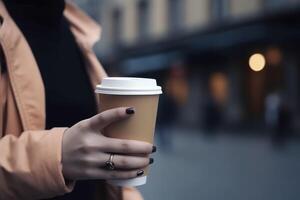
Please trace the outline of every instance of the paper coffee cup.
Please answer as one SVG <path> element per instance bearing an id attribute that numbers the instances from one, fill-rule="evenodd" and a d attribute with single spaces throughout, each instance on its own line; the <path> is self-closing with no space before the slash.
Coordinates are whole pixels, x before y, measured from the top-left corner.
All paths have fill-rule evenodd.
<path id="1" fill-rule="evenodd" d="M 104 129 L 104 135 L 110 137 L 115 138 L 135 140 L 143 141 L 154 144 L 153 143 L 159 96 L 162 92 L 161 87 L 157 86 L 156 79 L 121 77 L 111 77 L 103 79 L 101 85 L 98 85 L 96 89 L 96 93 L 99 94 L 100 102 L 100 108 L 99 112 L 118 107 L 135 107 L 135 114 L 129 118 L 112 124 Z M 143 176 L 131 179 L 123 180 L 110 180 L 109 183 L 120 186 L 138 186 L 146 183 L 148 172 L 148 167 L 147 167 Z"/>

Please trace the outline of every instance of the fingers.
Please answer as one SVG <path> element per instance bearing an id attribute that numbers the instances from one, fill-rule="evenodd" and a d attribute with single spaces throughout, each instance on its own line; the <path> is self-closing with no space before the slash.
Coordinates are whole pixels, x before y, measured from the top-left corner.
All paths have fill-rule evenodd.
<path id="1" fill-rule="evenodd" d="M 99 154 L 93 156 L 88 159 L 81 160 L 81 166 L 86 169 L 82 171 L 82 175 L 80 176 L 82 180 L 87 179 L 126 179 L 138 177 L 143 175 L 144 173 L 143 169 L 154 162 L 153 158 L 143 157 L 132 156 L 118 155 L 114 155 L 112 161 L 115 166 L 115 170 L 109 170 L 105 168 L 105 163 L 110 159 L 110 154 L 99 153 Z"/>
<path id="2" fill-rule="evenodd" d="M 90 179 L 103 179 L 107 180 L 120 179 L 129 179 L 144 175 L 144 171 L 142 170 L 121 171 L 119 170 L 110 171 L 101 169 L 99 169 L 93 168 L 95 169 L 91 169 L 86 172 L 86 176 Z"/>
<path id="3" fill-rule="evenodd" d="M 125 170 L 129 170 L 140 169 L 148 166 L 148 165 L 153 163 L 153 158 L 134 156 L 118 155 L 114 155 L 113 158 L 113 162 L 115 166 L 116 169 Z M 105 167 L 105 163 L 109 160 L 110 156 L 110 154 L 106 154 L 100 153 L 98 155 L 94 155 L 92 158 L 84 160 L 83 162 L 85 162 L 85 166 L 101 168 Z"/>
<path id="4" fill-rule="evenodd" d="M 130 156 L 118 155 L 114 155 L 114 157 L 113 161 L 115 165 L 116 169 L 130 170 L 135 169 L 140 169 L 145 167 L 149 165 L 150 163 L 150 159 L 147 157 L 140 157 Z"/>
<path id="5" fill-rule="evenodd" d="M 110 138 L 106 138 L 106 140 L 105 144 L 101 147 L 103 152 L 115 153 L 120 154 L 149 154 L 153 152 L 153 145 L 149 143 L 140 141 L 130 140 L 120 139 Z"/>
<path id="6" fill-rule="evenodd" d="M 123 107 L 118 107 L 120 108 L 116 108 L 108 110 L 107 110 L 89 119 L 89 124 L 92 128 L 96 130 L 100 130 L 104 128 L 110 124 L 117 121 L 127 118 L 131 115 L 134 114 L 134 110 L 133 108 Z"/>

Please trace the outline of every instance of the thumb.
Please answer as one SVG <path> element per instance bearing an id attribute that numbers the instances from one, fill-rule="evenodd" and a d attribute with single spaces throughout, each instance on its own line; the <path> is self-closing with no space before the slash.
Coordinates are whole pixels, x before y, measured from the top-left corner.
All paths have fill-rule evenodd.
<path id="1" fill-rule="evenodd" d="M 99 114 L 94 116 L 95 117 L 90 118 L 90 125 L 93 129 L 100 130 L 101 130 L 112 123 L 120 120 L 125 119 L 129 117 L 135 113 L 135 112 L 134 108 L 128 107 L 118 107 L 120 108 L 116 108 L 108 110 L 107 110 Z"/>

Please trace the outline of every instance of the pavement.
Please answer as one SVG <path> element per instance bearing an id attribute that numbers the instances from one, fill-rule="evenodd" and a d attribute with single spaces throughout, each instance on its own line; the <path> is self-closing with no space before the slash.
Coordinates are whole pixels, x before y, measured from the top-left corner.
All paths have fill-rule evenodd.
<path id="1" fill-rule="evenodd" d="M 261 136 L 258 134 L 249 135 L 235 134 L 219 134 L 214 137 L 206 137 L 197 130 L 189 130 L 179 129 L 172 133 L 173 148 L 167 151 L 158 145 L 158 151 L 154 156 L 155 162 L 151 167 L 150 175 L 147 184 L 139 188 L 146 200 L 300 200 L 300 142 L 297 140 L 289 140 L 284 147 L 278 149 L 273 147 L 269 138 Z"/>

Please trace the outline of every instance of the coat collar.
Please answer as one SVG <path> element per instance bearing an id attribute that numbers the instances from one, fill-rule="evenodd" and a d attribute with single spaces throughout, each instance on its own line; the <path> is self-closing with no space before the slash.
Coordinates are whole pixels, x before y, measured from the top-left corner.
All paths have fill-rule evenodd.
<path id="1" fill-rule="evenodd" d="M 71 29 L 77 40 L 80 43 L 86 48 L 91 49 L 97 41 L 99 41 L 101 34 L 101 27 L 93 20 L 82 11 L 74 4 L 68 2 L 67 1 L 66 6 L 64 13 L 65 18 L 66 17 L 69 22 L 71 26 Z"/>
<path id="2" fill-rule="evenodd" d="M 10 16 L 5 7 L 4 3 L 0 0 L 0 15 L 3 20 L 0 30 L 0 42 L 6 59 L 8 75 L 10 80 L 10 85 L 13 91 L 16 105 L 17 105 L 22 124 L 23 130 L 39 130 L 45 128 L 45 94 L 44 87 L 40 72 L 31 50 L 25 38 L 15 23 Z M 64 13 L 65 16 L 70 23 L 72 31 L 81 48 L 87 50 L 91 50 L 96 41 L 100 38 L 100 27 L 73 4 L 67 3 Z"/>

